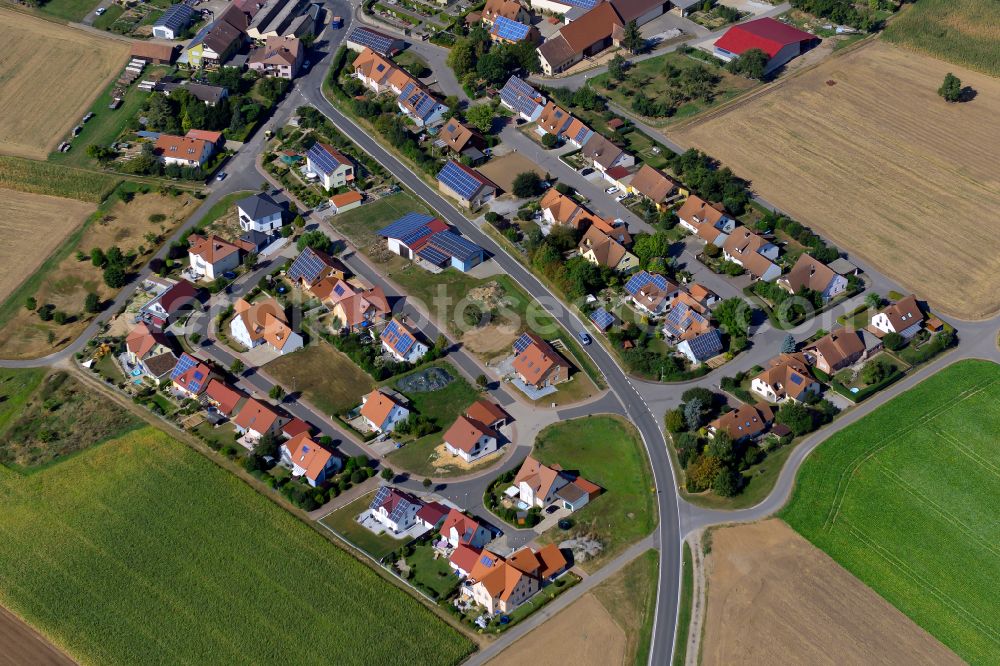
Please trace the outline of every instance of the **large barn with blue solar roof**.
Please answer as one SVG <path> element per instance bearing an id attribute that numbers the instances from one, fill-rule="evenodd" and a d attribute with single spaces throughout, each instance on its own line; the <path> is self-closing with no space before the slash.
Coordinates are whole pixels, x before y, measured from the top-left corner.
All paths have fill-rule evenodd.
<path id="1" fill-rule="evenodd" d="M 454 160 L 449 160 L 437 175 L 439 190 L 448 195 L 457 199 L 463 207 L 473 209 L 479 208 L 495 196 L 499 187 L 494 183 L 477 171 Z"/>

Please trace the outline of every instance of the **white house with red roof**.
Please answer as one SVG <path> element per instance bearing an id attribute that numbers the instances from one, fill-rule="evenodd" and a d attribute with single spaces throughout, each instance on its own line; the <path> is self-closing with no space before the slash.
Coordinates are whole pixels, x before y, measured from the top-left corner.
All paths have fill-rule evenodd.
<path id="1" fill-rule="evenodd" d="M 360 415 L 371 429 L 377 432 L 390 432 L 395 428 L 396 424 L 408 417 L 410 412 L 406 406 L 398 399 L 378 389 L 363 397 L 363 403 L 360 411 Z"/>
<path id="2" fill-rule="evenodd" d="M 441 525 L 443 521 L 450 511 L 449 507 L 437 502 L 426 502 L 418 511 L 416 517 L 418 523 L 428 530 L 434 529 Z"/>
<path id="3" fill-rule="evenodd" d="M 889 333 L 896 333 L 909 340 L 920 331 L 924 319 L 923 314 L 914 295 L 909 295 L 874 315 L 871 320 L 871 324 L 879 338 Z"/>
<path id="4" fill-rule="evenodd" d="M 462 545 L 474 548 L 483 548 L 492 538 L 490 531 L 474 519 L 462 513 L 456 509 L 451 509 L 445 518 L 440 533 L 454 549 Z"/>
<path id="5" fill-rule="evenodd" d="M 231 417 L 235 413 L 240 402 L 246 396 L 219 379 L 214 378 L 209 381 L 205 391 L 204 400 L 221 414 L 227 417 Z"/>
<path id="6" fill-rule="evenodd" d="M 197 290 L 189 281 L 181 280 L 167 286 L 161 293 L 141 307 L 138 317 L 153 327 L 160 329 L 166 327 L 178 312 L 185 308 L 190 310 L 200 309 L 201 305 L 197 298 Z"/>
<path id="7" fill-rule="evenodd" d="M 147 358 L 171 351 L 165 334 L 148 326 L 144 323 L 138 323 L 126 337 L 126 349 L 130 363 L 137 365 Z"/>
<path id="8" fill-rule="evenodd" d="M 213 376 L 211 369 L 203 362 L 187 353 L 183 353 L 171 373 L 171 380 L 176 392 L 187 398 L 196 398 L 203 393 Z"/>
<path id="9" fill-rule="evenodd" d="M 291 466 L 293 477 L 303 477 L 313 488 L 325 482 L 329 474 L 339 468 L 339 459 L 309 437 L 307 433 L 302 433 L 281 444 L 281 456 L 284 463 Z"/>
<path id="10" fill-rule="evenodd" d="M 473 462 L 496 451 L 498 447 L 498 435 L 493 429 L 481 422 L 464 415 L 460 415 L 444 435 L 444 441 L 446 449 L 450 454 L 457 456 L 467 463 Z"/>
<path id="11" fill-rule="evenodd" d="M 420 499 L 409 493 L 391 486 L 382 486 L 376 493 L 369 507 L 369 511 L 372 518 L 393 534 L 400 534 L 412 528 L 417 522 L 417 514 L 424 505 Z"/>
<path id="12" fill-rule="evenodd" d="M 249 449 L 266 434 L 278 435 L 282 428 L 290 419 L 280 415 L 270 405 L 251 398 L 242 407 L 233 421 L 234 428 L 242 435 L 239 442 Z"/>
<path id="13" fill-rule="evenodd" d="M 758 49 L 770 56 L 764 73 L 769 73 L 785 64 L 818 42 L 819 38 L 809 33 L 769 17 L 765 17 L 733 26 L 714 43 L 713 54 L 724 61 L 728 62 L 753 49 Z"/>
<path id="14" fill-rule="evenodd" d="M 397 362 L 416 363 L 427 353 L 428 347 L 417 339 L 416 334 L 399 321 L 394 318 L 383 330 L 380 336 L 383 349 L 389 353 Z"/>

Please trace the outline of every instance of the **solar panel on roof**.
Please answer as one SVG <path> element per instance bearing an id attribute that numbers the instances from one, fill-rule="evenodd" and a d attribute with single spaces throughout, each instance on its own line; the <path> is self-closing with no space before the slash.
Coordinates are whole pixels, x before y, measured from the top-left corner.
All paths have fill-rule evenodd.
<path id="1" fill-rule="evenodd" d="M 303 279 L 309 282 L 314 282 L 324 268 L 325 264 L 312 249 L 307 247 L 303 252 L 298 255 L 288 271 L 288 278 L 293 281 Z"/>
<path id="2" fill-rule="evenodd" d="M 481 181 L 468 172 L 463 169 L 455 162 L 449 161 L 437 175 L 437 180 L 439 181 L 464 199 L 471 199 L 479 190 L 484 185 Z"/>
<path id="3" fill-rule="evenodd" d="M 415 342 L 414 338 L 407 331 L 403 330 L 395 320 L 392 320 L 382 333 L 381 338 L 384 341 L 399 354 L 405 356 L 413 346 Z"/>
<path id="4" fill-rule="evenodd" d="M 437 266 L 441 266 L 448 261 L 449 257 L 445 254 L 436 248 L 428 245 L 417 251 L 417 255 L 423 259 Z"/>
<path id="5" fill-rule="evenodd" d="M 713 329 L 692 338 L 688 341 L 688 345 L 693 355 L 700 360 L 704 360 L 716 355 L 722 351 L 722 344 L 717 331 Z"/>
<path id="6" fill-rule="evenodd" d="M 799 385 L 801 385 L 803 381 L 803 378 L 799 375 L 797 373 L 793 373 L 791 376 L 791 380 L 794 384 Z"/>
<path id="7" fill-rule="evenodd" d="M 614 323 L 614 316 L 608 312 L 603 307 L 591 312 L 590 319 L 600 330 L 605 331 Z"/>
<path id="8" fill-rule="evenodd" d="M 348 35 L 348 41 L 352 42 L 371 49 L 371 50 L 383 55 L 388 54 L 392 47 L 393 39 L 390 37 L 362 27 L 357 27 Z"/>
<path id="9" fill-rule="evenodd" d="M 185 373 L 193 367 L 197 365 L 198 361 L 186 353 L 184 353 L 178 361 L 174 369 L 171 374 L 171 378 L 172 380 L 177 378 Z"/>
<path id="10" fill-rule="evenodd" d="M 525 39 L 530 29 L 529 25 L 501 16 L 495 20 L 491 33 L 501 38 L 512 41 L 519 41 Z"/>
<path id="11" fill-rule="evenodd" d="M 515 354 L 519 354 L 524 351 L 527 347 L 531 345 L 533 341 L 531 337 L 527 333 L 523 333 L 514 343 L 514 348 Z"/>
<path id="12" fill-rule="evenodd" d="M 344 289 L 342 285 L 338 283 L 334 288 L 333 290 L 335 294 L 339 296 L 343 294 L 345 290 Z"/>
<path id="13" fill-rule="evenodd" d="M 632 276 L 627 283 L 625 288 L 628 293 L 634 295 L 651 283 L 661 290 L 666 292 L 667 286 L 666 280 L 663 276 L 656 274 L 651 274 L 645 271 L 642 271 Z"/>
<path id="14" fill-rule="evenodd" d="M 342 164 L 320 144 L 316 143 L 307 151 L 307 158 L 325 174 L 331 174 Z"/>
<path id="15" fill-rule="evenodd" d="M 384 502 L 390 491 L 389 486 L 381 486 L 378 490 L 368 508 L 375 511 Z"/>
<path id="16" fill-rule="evenodd" d="M 444 231 L 434 234 L 431 238 L 429 243 L 439 250 L 463 261 L 468 261 L 482 254 L 482 248 L 474 243 L 450 231 Z"/>
<path id="17" fill-rule="evenodd" d="M 432 216 L 421 213 L 412 212 L 405 215 L 386 227 L 378 231 L 378 235 L 390 238 L 399 239 L 426 225 L 434 219 Z"/>
<path id="18" fill-rule="evenodd" d="M 511 76 L 500 92 L 501 101 L 518 113 L 530 116 L 540 106 L 539 100 L 544 99 L 538 92 L 523 80 L 515 76 Z"/>

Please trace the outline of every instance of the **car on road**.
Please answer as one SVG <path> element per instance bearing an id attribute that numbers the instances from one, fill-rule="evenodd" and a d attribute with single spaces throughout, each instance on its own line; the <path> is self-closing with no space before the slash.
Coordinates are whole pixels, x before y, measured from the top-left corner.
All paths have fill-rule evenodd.
<path id="1" fill-rule="evenodd" d="M 589 335 L 585 332 L 579 332 L 579 338 L 583 345 L 588 345 L 591 343 L 591 339 Z"/>
<path id="2" fill-rule="evenodd" d="M 620 189 L 616 186 L 611 186 L 605 190 L 605 193 L 610 195 L 613 194 L 617 193 Z"/>
<path id="3" fill-rule="evenodd" d="M 229 175 L 225 172 L 219 172 L 216 177 L 216 181 L 220 182 L 224 180 Z"/>
<path id="4" fill-rule="evenodd" d="M 616 202 L 621 202 L 629 197 L 629 196 L 626 192 L 615 197 Z"/>

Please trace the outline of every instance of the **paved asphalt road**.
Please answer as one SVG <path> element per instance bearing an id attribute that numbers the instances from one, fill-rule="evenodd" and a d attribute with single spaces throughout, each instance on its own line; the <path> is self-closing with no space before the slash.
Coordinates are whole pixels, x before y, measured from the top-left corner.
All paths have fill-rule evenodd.
<path id="1" fill-rule="evenodd" d="M 679 404 L 681 391 L 696 384 L 715 388 L 720 376 L 751 367 L 773 356 L 785 335 L 766 324 L 755 329 L 753 348 L 719 370 L 696 381 L 680 385 L 638 381 L 625 375 L 612 357 L 599 343 L 585 348 L 607 380 L 611 391 L 595 403 L 558 411 L 559 419 L 601 412 L 622 413 L 636 425 L 642 435 L 652 465 L 658 495 L 659 529 L 644 545 L 660 546 L 660 580 L 650 664 L 666 664 L 671 658 L 677 606 L 681 538 L 691 530 L 716 523 L 759 519 L 775 512 L 788 498 L 800 463 L 823 440 L 949 363 L 964 358 L 1000 359 L 995 341 L 1000 315 L 988 321 L 959 323 L 961 343 L 957 349 L 893 386 L 806 440 L 795 450 L 782 471 L 774 491 L 760 505 L 737 512 L 704 510 L 677 499 L 676 484 L 659 418 L 668 407 Z M 514 259 L 506 254 L 484 233 L 367 134 L 328 103 L 321 94 L 321 85 L 332 54 L 350 27 L 337 31 L 327 30 L 316 45 L 325 55 L 312 57 L 315 64 L 278 108 L 268 126 L 280 126 L 303 102 L 316 106 L 342 131 L 447 220 L 490 252 L 497 264 L 542 304 L 574 335 L 586 329 L 583 323 Z M 263 131 L 259 131 L 223 169 L 230 175 L 225 181 L 209 183 L 209 196 L 173 238 L 200 220 L 212 205 L 231 192 L 258 189 L 263 179 L 255 169 L 255 158 L 263 147 Z M 604 193 L 599 183 L 591 183 L 544 151 L 528 152 L 528 144 L 507 133 L 504 137 L 554 174 L 591 197 L 594 208 L 627 220 L 633 229 L 645 229 L 646 225 Z M 294 415 L 316 424 L 348 453 L 363 452 L 353 439 L 299 400 L 291 399 L 283 406 Z M 477 477 L 444 484 L 437 490 L 450 499 L 460 499 L 473 510 L 481 510 L 481 498 L 486 479 Z M 2 367 L 37 367 L 68 359 L 98 331 L 96 321 L 66 349 L 41 359 L 26 361 L 0 361 Z M 359 256 L 347 259 L 353 270 L 374 284 L 381 284 L 391 298 L 402 295 L 395 285 L 379 275 Z M 250 371 L 239 382 L 245 390 L 265 395 L 272 384 L 262 373 Z M 826 313 L 793 331 L 800 340 L 822 327 L 829 330 L 836 313 Z M 232 354 L 207 337 L 202 350 L 224 367 L 231 365 Z M 404 298 L 400 306 L 410 317 L 419 318 L 421 330 L 433 339 L 438 329 Z M 449 355 L 467 376 L 479 372 L 478 361 L 458 350 Z M 731 284 L 707 272 L 697 278 L 726 296 L 739 291 Z M 897 286 L 866 265 L 865 269 L 875 291 L 884 294 Z M 146 266 L 107 310 L 114 313 L 125 303 L 135 283 L 151 273 Z M 349 21 L 354 11 L 344 0 L 334 0 L 326 5 Z M 509 530 L 510 544 L 517 546 L 533 537 L 530 530 Z M 699 268 L 687 250 L 681 257 L 691 271 Z M 505 470 L 521 459 L 521 450 L 505 459 Z M 237 295 L 256 282 L 256 274 L 236 288 Z M 526 454 L 531 442 L 518 442 L 514 444 Z M 490 649 L 494 652 L 510 642 L 504 638 Z M 207 327 L 211 318 L 204 314 L 197 325 Z M 505 403 L 512 398 L 497 392 L 496 398 Z M 557 610 L 573 599 L 566 595 L 566 600 L 549 610 Z M 607 576 L 618 567 L 608 566 L 601 572 Z M 164 258 L 168 242 L 155 257 Z M 512 640 L 519 634 L 516 630 L 504 635 Z M 545 618 L 539 615 L 525 631 Z M 656 136 L 654 128 L 639 127 Z M 419 489 L 413 480 L 403 484 Z"/>

